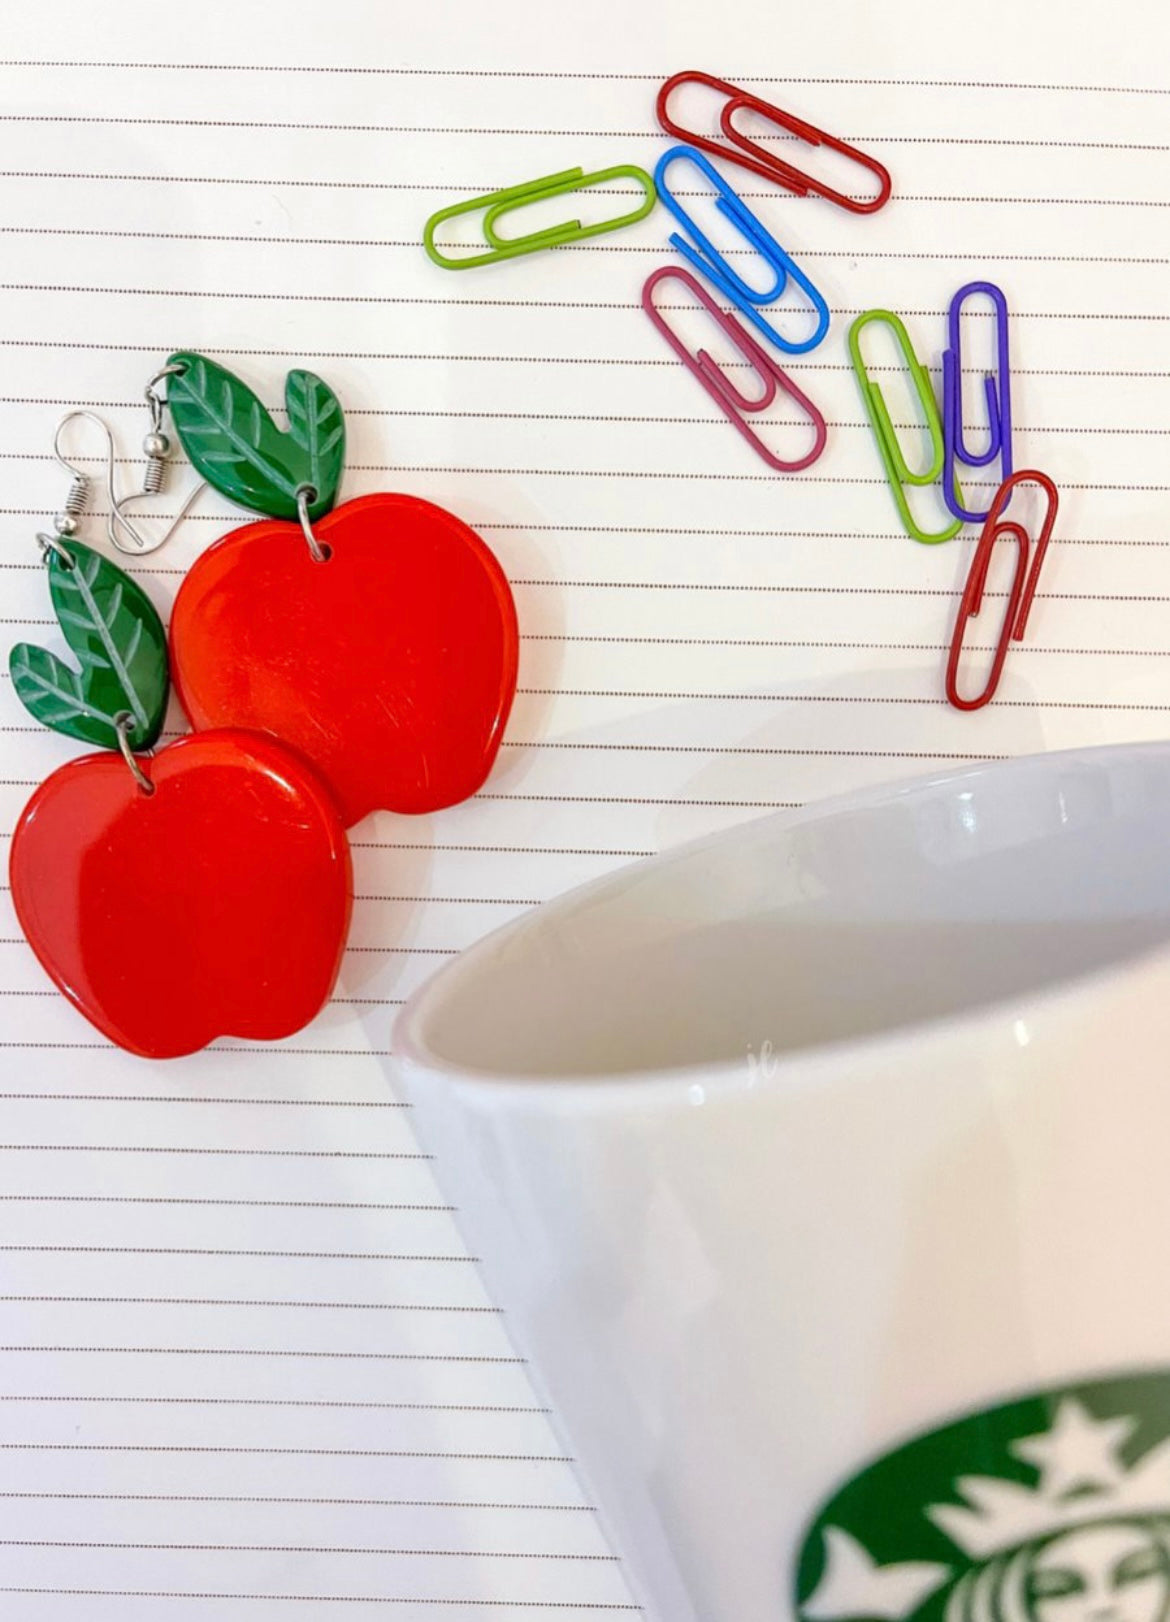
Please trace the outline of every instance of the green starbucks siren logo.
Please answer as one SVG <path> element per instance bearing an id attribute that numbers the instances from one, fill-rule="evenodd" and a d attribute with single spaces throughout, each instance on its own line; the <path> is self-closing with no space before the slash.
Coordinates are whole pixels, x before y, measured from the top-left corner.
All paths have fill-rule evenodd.
<path id="1" fill-rule="evenodd" d="M 821 1511 L 803 1543 L 796 1580 L 796 1611 L 801 1622 L 1051 1622 L 1170 1622 L 1170 1371 L 1077 1385 L 1011 1402 L 921 1436 L 871 1465 L 839 1491 Z"/>

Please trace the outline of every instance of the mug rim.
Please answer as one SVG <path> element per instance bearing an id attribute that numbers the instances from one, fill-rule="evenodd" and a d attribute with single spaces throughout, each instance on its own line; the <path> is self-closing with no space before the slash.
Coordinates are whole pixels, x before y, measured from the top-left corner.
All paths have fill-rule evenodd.
<path id="1" fill-rule="evenodd" d="M 392 1023 L 391 1060 L 432 1079 L 504 1097 L 531 1100 L 536 1093 L 604 1105 L 635 1090 L 640 1102 L 693 1093 L 699 1081 L 704 1095 L 743 1091 L 742 1062 L 729 1055 L 685 1065 L 635 1067 L 594 1072 L 512 1074 L 456 1062 L 437 1053 L 422 1036 L 423 1025 L 442 1005 L 449 992 L 479 970 L 480 959 L 490 959 L 501 940 L 522 935 L 553 912 L 569 915 L 603 892 L 616 894 L 649 869 L 725 844 L 742 830 L 769 825 L 780 831 L 926 796 L 945 786 L 1012 776 L 1033 769 L 1059 771 L 1070 766 L 1163 757 L 1170 763 L 1170 739 L 1034 752 L 876 784 L 729 825 L 633 861 L 564 892 L 491 930 L 430 976 L 410 994 Z M 774 1052 L 774 1071 L 753 1087 L 757 1092 L 779 1083 L 789 1088 L 798 1074 L 809 1078 L 854 1062 L 874 1062 L 912 1041 L 954 1045 L 997 1023 L 1018 998 L 1007 993 L 946 1012 L 913 1016 L 877 1030 L 819 1040 Z M 1080 1008 L 1088 994 L 1105 994 L 1123 976 L 1170 961 L 1170 919 L 1165 940 L 1125 951 L 1099 965 L 1070 973 L 1024 992 L 1030 1013 L 1048 1012 L 1073 999 Z"/>

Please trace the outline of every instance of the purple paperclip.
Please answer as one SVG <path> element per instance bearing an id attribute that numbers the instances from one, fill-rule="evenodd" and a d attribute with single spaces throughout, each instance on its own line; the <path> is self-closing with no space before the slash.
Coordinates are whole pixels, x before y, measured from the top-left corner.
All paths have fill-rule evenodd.
<path id="1" fill-rule="evenodd" d="M 951 301 L 948 318 L 949 346 L 943 356 L 943 408 L 944 462 L 942 477 L 942 495 L 951 514 L 963 521 L 984 521 L 990 508 L 969 511 L 963 507 L 955 462 L 977 469 L 1001 458 L 1001 482 L 1012 475 L 1012 442 L 1007 301 L 1001 289 L 990 282 L 980 281 L 961 286 Z M 960 319 L 964 301 L 973 294 L 986 294 L 995 307 L 998 379 L 989 373 L 983 378 L 989 425 L 989 443 L 985 453 L 972 452 L 964 439 L 962 419 L 962 373 Z"/>
<path id="2" fill-rule="evenodd" d="M 641 302 L 645 312 L 715 402 L 762 459 L 779 471 L 796 472 L 813 464 L 823 452 L 827 438 L 826 419 L 790 376 L 777 364 L 734 317 L 722 310 L 695 276 L 682 267 L 666 265 L 653 272 L 644 283 Z M 675 279 L 689 289 L 760 375 L 764 385 L 763 395 L 754 399 L 745 396 L 703 348 L 693 355 L 663 318 L 653 301 L 653 290 L 662 280 Z M 772 405 L 779 387 L 803 408 L 814 427 L 815 438 L 812 449 L 800 459 L 789 461 L 780 460 L 761 440 L 741 413 L 760 413 Z"/>

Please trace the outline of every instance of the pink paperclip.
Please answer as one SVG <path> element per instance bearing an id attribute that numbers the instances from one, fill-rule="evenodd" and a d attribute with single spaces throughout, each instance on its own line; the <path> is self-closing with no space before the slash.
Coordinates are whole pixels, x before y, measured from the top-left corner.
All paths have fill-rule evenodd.
<path id="1" fill-rule="evenodd" d="M 715 402 L 762 459 L 779 471 L 794 472 L 807 468 L 821 456 L 827 440 L 827 426 L 823 415 L 792 379 L 775 362 L 735 318 L 723 311 L 695 276 L 683 268 L 667 264 L 649 275 L 642 290 L 642 306 L 648 316 Z M 653 289 L 666 278 L 678 281 L 690 290 L 762 378 L 764 393 L 755 399 L 745 396 L 703 348 L 693 355 L 663 318 L 653 301 Z M 779 387 L 803 408 L 814 427 L 815 437 L 812 449 L 799 460 L 785 461 L 776 456 L 760 439 L 743 415 L 764 412 L 774 401 Z"/>

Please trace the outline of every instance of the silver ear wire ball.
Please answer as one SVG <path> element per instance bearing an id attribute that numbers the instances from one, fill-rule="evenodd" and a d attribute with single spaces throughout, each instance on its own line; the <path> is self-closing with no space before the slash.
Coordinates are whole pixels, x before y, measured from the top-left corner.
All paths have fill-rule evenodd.
<path id="1" fill-rule="evenodd" d="M 159 432 L 150 432 L 145 437 L 143 443 L 143 451 L 146 456 L 152 458 L 160 458 L 168 456 L 170 451 L 170 440 L 166 434 Z"/>
<path id="2" fill-rule="evenodd" d="M 54 516 L 53 522 L 56 533 L 65 536 L 75 536 L 79 526 L 77 517 L 67 512 L 61 512 Z"/>

